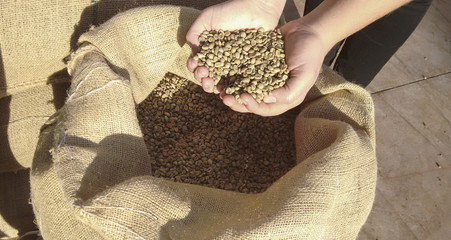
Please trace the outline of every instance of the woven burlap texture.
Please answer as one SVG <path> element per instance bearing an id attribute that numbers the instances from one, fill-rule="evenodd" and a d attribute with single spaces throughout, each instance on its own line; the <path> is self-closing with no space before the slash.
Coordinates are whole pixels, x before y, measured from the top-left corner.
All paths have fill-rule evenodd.
<path id="1" fill-rule="evenodd" d="M 355 239 L 370 211 L 374 198 L 377 170 L 376 165 L 373 103 L 369 94 L 361 88 L 345 81 L 326 67 L 307 97 L 295 124 L 296 147 L 298 164 L 262 194 L 245 194 L 163 180 L 151 176 L 151 164 L 135 112 L 135 105 L 147 96 L 169 70 L 191 80 L 193 75 L 185 70 L 185 62 L 191 50 L 182 42 L 186 31 L 199 12 L 189 8 L 165 6 L 139 8 L 122 13 L 80 37 L 80 47 L 72 56 L 68 69 L 73 78 L 66 105 L 48 121 L 41 134 L 31 173 L 32 201 L 38 224 L 45 239 Z"/>
<path id="2" fill-rule="evenodd" d="M 90 4 L 87 0 L 61 1 L 42 0 L 37 2 L 21 1 L 0 1 L 0 130 L 0 173 L 19 170 L 30 167 L 37 142 L 40 128 L 51 115 L 56 112 L 55 97 L 57 91 L 61 90 L 64 97 L 64 90 L 56 86 L 71 80 L 64 71 L 65 65 L 62 59 L 69 54 L 71 37 L 74 32 L 74 27 L 79 21 L 84 8 Z"/>
<path id="3" fill-rule="evenodd" d="M 205 1 L 179 0 L 106 0 L 99 1 L 85 0 L 42 0 L 37 2 L 25 1 L 0 1 L 0 174 L 20 171 L 31 167 L 40 131 L 46 120 L 60 108 L 64 102 L 70 77 L 67 73 L 65 59 L 76 46 L 79 36 L 93 26 L 101 24 L 120 12 L 141 6 L 161 4 L 169 4 L 191 6 L 201 9 L 219 2 L 215 0 Z M 20 209 L 16 209 L 17 217 L 2 215 L 6 211 L 10 214 L 17 205 L 1 205 L 0 213 L 0 237 L 18 237 L 16 233 L 23 233 L 23 227 L 32 224 L 33 218 L 25 218 Z M 16 194 L 23 196 L 15 199 L 28 199 L 29 191 L 18 187 Z M 29 182 L 28 178 L 22 178 L 24 184 Z M 15 183 L 3 183 L 6 185 Z"/>
<path id="4" fill-rule="evenodd" d="M 84 0 L 43 0 L 38 2 L 22 1 L 0 1 L 0 109 L 1 113 L 0 118 L 0 173 L 30 168 L 40 128 L 45 122 L 60 106 L 58 96 L 63 100 L 65 95 L 65 88 L 64 83 L 70 82 L 70 78 L 67 74 L 66 65 L 64 60 L 76 46 L 77 41 L 80 35 L 89 30 L 90 26 L 98 26 L 120 12 L 142 6 L 162 4 L 167 4 L 193 7 L 200 9 L 221 2 L 222 0 L 199 1 L 191 0 L 104 0 L 100 1 Z"/>
<path id="5" fill-rule="evenodd" d="M 108 20 L 119 12 L 142 6 L 160 4 L 170 4 L 192 6 L 201 9 L 221 1 L 159 0 L 104 0 L 100 1 L 84 0 L 43 0 L 38 2 L 24 1 L 0 1 L 0 174 L 4 173 L 8 174 L 31 167 L 41 128 L 49 117 L 57 111 L 62 105 L 66 96 L 66 89 L 70 80 L 64 60 L 76 46 L 79 36 L 93 25 L 98 25 Z M 25 230 L 23 226 L 31 226 L 33 219 L 31 215 L 25 216 L 20 208 L 14 209 L 19 204 L 14 204 L 10 206 L 4 205 L 0 206 L 0 237 L 16 237 Z M 28 204 L 29 190 L 22 188 L 17 188 L 14 194 L 22 196 L 15 200 L 24 199 Z M 28 184 L 28 178 L 21 178 L 24 184 Z M 4 185 L 9 186 L 16 183 L 9 182 Z M 8 216 L 4 215 L 7 211 Z"/>

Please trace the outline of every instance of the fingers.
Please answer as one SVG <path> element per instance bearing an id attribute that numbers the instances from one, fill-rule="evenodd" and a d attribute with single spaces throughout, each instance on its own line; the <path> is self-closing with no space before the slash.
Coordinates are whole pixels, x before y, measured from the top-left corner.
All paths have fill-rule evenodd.
<path id="1" fill-rule="evenodd" d="M 250 94 L 245 93 L 240 95 L 240 97 L 243 102 L 242 104 L 238 103 L 234 96 L 230 95 L 226 95 L 222 91 L 220 97 L 223 99 L 223 103 L 228 106 L 233 110 L 237 112 L 246 113 L 253 113 L 262 116 L 273 116 L 278 115 L 292 108 L 285 104 L 265 103 L 264 102 L 258 103 L 255 100 Z"/>
<path id="2" fill-rule="evenodd" d="M 190 72 L 194 73 L 195 69 L 199 66 L 198 65 L 199 60 L 196 60 L 191 57 L 189 59 L 188 57 L 187 63 L 187 67 Z"/>
<path id="3" fill-rule="evenodd" d="M 211 30 L 211 22 L 210 24 L 212 12 L 207 8 L 208 9 L 205 9 L 193 23 L 188 31 L 186 35 L 186 39 L 187 43 L 191 46 L 193 52 L 197 52 L 200 43 L 199 41 L 199 37 L 203 31 L 207 31 Z"/>
<path id="4" fill-rule="evenodd" d="M 258 114 L 262 111 L 261 107 L 262 109 L 264 106 L 264 104 L 261 105 L 255 101 L 255 100 L 250 94 L 246 93 L 240 95 L 241 99 L 243 102 L 244 107 L 250 112 L 255 113 L 260 115 L 262 114 Z"/>
<path id="5" fill-rule="evenodd" d="M 273 103 L 277 102 L 277 99 L 272 95 L 268 95 L 264 97 L 263 102 L 268 103 Z"/>
<path id="6" fill-rule="evenodd" d="M 215 88 L 214 80 L 213 79 L 209 77 L 209 73 L 208 68 L 207 68 L 203 66 L 199 66 L 201 67 L 197 67 L 194 71 L 194 75 L 195 79 L 201 83 L 203 88 L 205 92 L 212 93 L 212 92 L 219 93 L 218 89 Z"/>
<path id="7" fill-rule="evenodd" d="M 276 89 L 272 91 L 270 96 L 276 99 L 276 103 L 286 104 L 290 104 L 294 102 L 301 96 L 305 96 L 310 89 L 313 85 L 318 75 L 316 72 L 301 72 L 294 69 L 290 73 L 290 77 L 286 84 L 281 88 Z M 272 98 L 268 97 L 265 102 L 274 100 Z"/>
<path id="8" fill-rule="evenodd" d="M 221 94 L 223 101 L 224 104 L 228 106 L 233 110 L 237 112 L 239 112 L 244 113 L 249 112 L 246 107 L 246 106 L 237 102 L 234 96 L 230 95 L 225 95 L 225 94 L 223 91 Z"/>
<path id="9" fill-rule="evenodd" d="M 213 79 L 209 77 L 209 71 L 207 67 L 201 66 L 199 68 L 197 64 L 199 60 L 189 59 L 187 65 L 188 69 L 192 72 L 194 73 L 194 75 L 195 79 L 201 83 L 203 88 L 206 92 L 210 93 L 215 92 L 213 93 L 219 94 L 221 90 L 221 89 L 215 87 L 214 81 Z"/>
<path id="10" fill-rule="evenodd" d="M 249 112 L 262 116 L 273 116 L 278 115 L 284 112 L 289 109 L 287 105 L 286 104 L 278 103 L 267 103 L 263 102 L 257 103 L 253 97 L 249 94 L 242 94 L 241 96 L 242 102 L 243 100 L 244 105 Z"/>
<path id="11" fill-rule="evenodd" d="M 208 75 L 208 69 L 206 76 L 204 73 L 205 70 L 200 70 L 200 74 L 196 77 L 196 72 L 198 65 L 198 60 L 193 59 L 193 56 L 199 52 L 199 37 L 204 30 L 209 30 L 209 28 L 206 28 L 205 21 L 204 19 L 208 18 L 208 10 L 207 12 L 203 12 L 194 22 L 191 26 L 186 35 L 186 40 L 187 42 L 190 46 L 192 50 L 192 53 L 190 57 L 187 62 L 187 66 L 188 70 L 194 73 L 196 79 L 200 82 L 202 77 L 207 77 Z"/>
<path id="12" fill-rule="evenodd" d="M 207 77 L 209 76 L 209 72 L 208 68 L 207 68 L 203 66 L 199 66 L 201 67 L 197 67 L 194 71 L 194 76 L 197 81 L 202 82 L 202 79 Z"/>
<path id="13" fill-rule="evenodd" d="M 204 77 L 206 78 L 202 78 L 202 86 L 204 91 L 209 93 L 213 93 L 215 88 L 214 87 L 214 80 L 208 77 Z"/>
<path id="14" fill-rule="evenodd" d="M 191 26 L 187 33 L 186 38 L 187 43 L 190 45 L 193 51 L 194 52 L 195 52 L 193 48 L 198 48 L 199 44 L 200 44 L 199 39 L 199 37 L 203 30 L 200 26 L 202 26 L 201 22 L 200 24 L 201 19 L 199 18 L 196 19 L 196 20 Z"/>

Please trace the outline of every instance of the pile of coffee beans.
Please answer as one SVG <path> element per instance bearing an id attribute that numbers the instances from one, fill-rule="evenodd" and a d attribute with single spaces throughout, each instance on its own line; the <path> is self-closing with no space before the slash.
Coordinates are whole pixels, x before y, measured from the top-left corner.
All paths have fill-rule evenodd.
<path id="1" fill-rule="evenodd" d="M 193 57 L 199 61 L 199 66 L 206 66 L 209 70 L 211 78 L 215 80 L 215 85 L 221 84 L 225 90 L 227 94 L 234 95 L 237 101 L 241 103 L 240 94 L 245 93 L 251 94 L 256 101 L 260 103 L 265 96 L 269 95 L 271 91 L 283 86 L 288 78 L 289 71 L 285 60 L 284 43 L 280 30 L 272 31 L 264 31 L 261 29 L 253 29 L 230 31 L 207 31 L 201 34 L 199 38 L 200 42 L 200 52 Z"/>
<path id="2" fill-rule="evenodd" d="M 282 176 L 295 165 L 294 122 L 299 110 L 295 109 L 281 115 L 273 117 L 263 117 L 252 114 L 244 114 L 235 112 L 224 105 L 217 95 L 205 93 L 201 87 L 185 79 L 172 74 L 168 74 L 146 100 L 137 106 L 138 118 L 153 166 L 153 175 L 173 181 L 201 185 L 216 188 L 247 193 L 257 193 L 265 191 L 270 185 Z"/>

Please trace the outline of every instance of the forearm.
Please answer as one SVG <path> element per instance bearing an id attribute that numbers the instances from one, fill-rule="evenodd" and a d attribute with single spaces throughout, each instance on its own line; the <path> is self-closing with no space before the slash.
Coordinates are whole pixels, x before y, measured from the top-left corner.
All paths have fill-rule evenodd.
<path id="1" fill-rule="evenodd" d="M 379 0 L 375 1 L 363 0 L 324 0 L 318 7 L 304 17 L 298 20 L 302 24 L 310 27 L 322 37 L 326 47 L 331 48 L 333 45 L 363 28 L 378 19 L 409 2 L 411 0 Z"/>

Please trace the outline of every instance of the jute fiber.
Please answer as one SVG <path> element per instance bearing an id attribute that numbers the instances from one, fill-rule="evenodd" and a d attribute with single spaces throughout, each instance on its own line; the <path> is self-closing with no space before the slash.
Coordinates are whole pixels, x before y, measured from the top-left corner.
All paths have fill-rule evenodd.
<path id="1" fill-rule="evenodd" d="M 147 96 L 168 71 L 192 80 L 192 74 L 186 71 L 185 63 L 191 51 L 183 41 L 187 29 L 200 12 L 190 8 L 170 6 L 155 6 L 138 8 L 119 14 L 98 27 L 80 37 L 78 49 L 71 57 L 68 67 L 72 82 L 64 107 L 47 122 L 41 133 L 31 172 L 31 187 L 33 207 L 43 239 L 347 239 L 355 238 L 370 212 L 374 198 L 376 179 L 376 165 L 373 103 L 369 94 L 361 88 L 345 81 L 329 69 L 324 69 L 307 97 L 295 124 L 297 165 L 262 194 L 246 194 L 168 181 L 151 176 L 151 162 L 136 115 L 135 106 Z"/>
<path id="2" fill-rule="evenodd" d="M 91 26 L 98 25 L 108 20 L 119 12 L 142 6 L 156 4 L 171 4 L 192 6 L 201 9 L 221 1 L 217 1 L 149 0 L 136 0 L 132 1 L 112 0 L 93 1 L 89 0 L 43 0 L 41 1 L 0 1 L 0 174 L 11 174 L 31 167 L 41 128 L 49 117 L 53 114 L 63 105 L 70 79 L 67 73 L 65 59 L 76 46 L 77 40 L 82 33 L 88 31 Z M 16 237 L 23 232 L 23 227 L 32 225 L 33 218 L 30 214 L 25 217 L 17 204 L 7 206 L 8 201 L 0 206 L 0 237 Z M 15 199 L 28 199 L 30 191 L 24 188 L 16 188 L 13 195 L 22 197 Z M 21 186 L 29 184 L 28 178 L 20 178 Z M 5 187 L 20 183 L 4 182 Z M 8 216 L 4 215 L 7 210 Z"/>
<path id="3" fill-rule="evenodd" d="M 90 28 L 101 24 L 120 12 L 142 6 L 161 4 L 168 4 L 193 7 L 200 9 L 221 2 L 221 0 L 200 1 L 188 0 L 110 0 L 95 1 L 91 0 L 42 0 L 40 1 L 0 1 L 0 146 L 0 172 L 16 171 L 30 167 L 34 152 L 38 139 L 39 130 L 48 118 L 59 109 L 60 105 L 54 103 L 60 101 L 57 97 L 64 99 L 66 92 L 63 84 L 70 82 L 70 78 L 67 74 L 65 59 L 76 46 L 79 36 Z"/>
<path id="4" fill-rule="evenodd" d="M 71 37 L 74 33 L 74 27 L 79 21 L 84 8 L 90 4 L 88 0 L 65 1 L 55 1 L 46 0 L 37 2 L 25 1 L 0 1 L 0 8 L 0 135 L 0 172 L 15 171 L 30 167 L 37 142 L 40 128 L 55 111 L 58 106 L 54 104 L 56 96 L 66 94 L 60 87 L 63 83 L 71 81 L 64 68 L 65 64 L 63 60 L 69 53 L 71 46 Z M 58 92 L 62 90 L 62 94 Z"/>
<path id="5" fill-rule="evenodd" d="M 64 103 L 67 88 L 70 82 L 70 77 L 67 73 L 65 59 L 76 46 L 79 36 L 93 26 L 99 25 L 111 18 L 119 12 L 142 6 L 158 4 L 170 4 L 191 6 L 201 9 L 221 1 L 145 0 L 104 0 L 100 1 L 86 0 L 42 0 L 40 1 L 0 1 L 0 174 L 9 174 L 32 167 L 31 166 L 41 128 L 49 117 L 57 111 Z M 21 215 L 21 209 L 15 209 L 16 205 L 0 205 L 0 237 L 15 237 L 22 232 L 20 226 L 28 226 L 32 224 L 33 218 L 26 218 Z M 23 188 L 17 188 L 14 193 L 23 196 L 19 199 L 28 199 L 29 191 Z M 28 184 L 28 178 L 19 178 L 23 185 Z M 11 216 L 3 216 L 4 209 L 9 212 Z M 14 210 L 17 214 L 16 218 L 12 218 Z M 5 186 L 15 184 L 7 182 Z"/>
<path id="6" fill-rule="evenodd" d="M 0 239 L 17 237 L 37 228 L 33 222 L 34 217 L 29 200 L 30 194 L 29 171 L 38 140 L 40 129 L 50 116 L 64 103 L 65 90 L 70 78 L 65 69 L 64 57 L 70 53 L 71 37 L 74 32 L 74 27 L 79 21 L 84 8 L 91 4 L 89 0 L 73 0 L 56 1 L 44 0 L 42 1 L 0 1 Z"/>

